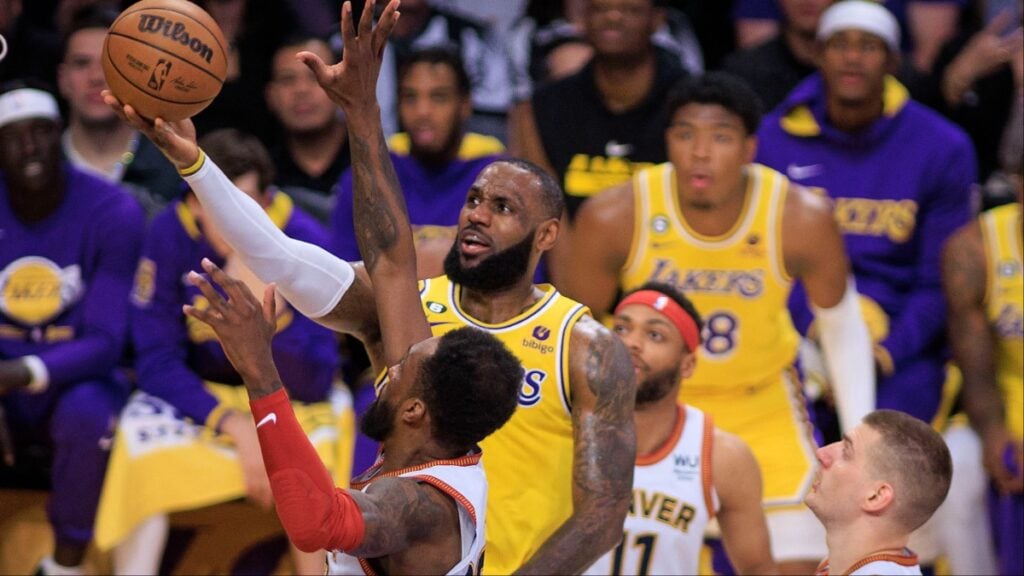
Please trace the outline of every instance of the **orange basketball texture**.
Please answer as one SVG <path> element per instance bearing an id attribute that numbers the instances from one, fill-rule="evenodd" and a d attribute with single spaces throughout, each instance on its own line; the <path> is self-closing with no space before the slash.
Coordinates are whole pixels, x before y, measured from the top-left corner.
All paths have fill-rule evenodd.
<path id="1" fill-rule="evenodd" d="M 191 117 L 209 105 L 222 88 L 227 68 L 227 44 L 219 27 L 210 15 L 196 5 L 186 0 L 144 0 L 127 8 L 112 24 L 105 39 L 102 63 L 107 83 L 113 94 L 123 103 L 132 105 L 139 114 L 150 119 L 158 117 L 173 121 Z"/>

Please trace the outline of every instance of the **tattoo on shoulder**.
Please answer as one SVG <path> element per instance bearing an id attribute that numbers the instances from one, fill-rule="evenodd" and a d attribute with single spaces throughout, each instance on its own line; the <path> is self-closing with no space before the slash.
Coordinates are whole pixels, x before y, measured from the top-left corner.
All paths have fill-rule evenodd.
<path id="1" fill-rule="evenodd" d="M 584 366 L 584 372 L 589 389 L 597 399 L 597 407 L 601 410 L 627 410 L 631 419 L 635 393 L 634 374 L 630 357 L 625 347 L 617 337 L 594 320 L 594 326 L 588 328 L 588 337 Z"/>
<path id="2" fill-rule="evenodd" d="M 356 493 L 356 499 L 363 513 L 366 530 L 363 542 L 353 553 L 360 556 L 377 557 L 406 549 L 409 545 L 428 538 L 451 517 L 451 509 L 445 507 L 444 496 L 428 485 L 408 478 L 388 478 L 374 482 L 366 493 Z"/>

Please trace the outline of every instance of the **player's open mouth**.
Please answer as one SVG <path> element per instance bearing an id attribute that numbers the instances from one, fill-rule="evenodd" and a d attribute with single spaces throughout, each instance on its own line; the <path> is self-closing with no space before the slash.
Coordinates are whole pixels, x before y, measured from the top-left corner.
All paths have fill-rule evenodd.
<path id="1" fill-rule="evenodd" d="M 490 241 L 486 236 L 474 231 L 465 231 L 460 236 L 460 250 L 464 256 L 475 256 L 487 251 L 490 247 Z"/>

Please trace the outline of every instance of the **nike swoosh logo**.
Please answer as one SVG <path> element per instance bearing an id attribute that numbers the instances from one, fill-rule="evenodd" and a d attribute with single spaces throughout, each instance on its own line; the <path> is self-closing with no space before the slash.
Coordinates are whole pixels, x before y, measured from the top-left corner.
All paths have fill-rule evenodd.
<path id="1" fill-rule="evenodd" d="M 786 172 L 790 179 L 795 180 L 800 180 L 813 177 L 821 174 L 824 170 L 823 164 L 817 164 L 805 165 L 789 164 L 787 167 Z"/>
<path id="2" fill-rule="evenodd" d="M 271 412 L 259 421 L 256 426 L 257 429 L 264 425 L 268 423 L 268 422 L 276 424 L 277 418 L 276 413 Z"/>

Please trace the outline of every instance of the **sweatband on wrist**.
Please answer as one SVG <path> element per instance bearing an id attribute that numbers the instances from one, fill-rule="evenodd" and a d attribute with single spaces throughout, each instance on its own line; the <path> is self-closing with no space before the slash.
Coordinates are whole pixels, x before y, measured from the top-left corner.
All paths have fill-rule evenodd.
<path id="1" fill-rule="evenodd" d="M 654 290 L 640 290 L 626 296 L 617 306 L 614 313 L 618 314 L 624 307 L 635 304 L 645 305 L 665 315 L 677 329 L 681 335 L 685 344 L 690 352 L 696 352 L 700 342 L 699 330 L 694 319 L 674 300 L 666 295 Z"/>
<path id="2" fill-rule="evenodd" d="M 284 298 L 301 313 L 312 319 L 320 318 L 333 310 L 354 280 L 355 273 L 352 266 L 318 246 L 290 238 L 279 229 L 256 201 L 236 187 L 210 158 L 206 159 L 195 173 L 183 177 L 203 206 L 206 215 L 248 268 L 264 283 L 275 283 Z"/>
<path id="3" fill-rule="evenodd" d="M 186 168 L 179 170 L 179 174 L 184 177 L 185 176 L 189 176 L 197 172 L 202 166 L 206 159 L 206 156 L 202 149 L 198 149 L 199 154 L 197 160 L 193 164 Z"/>

